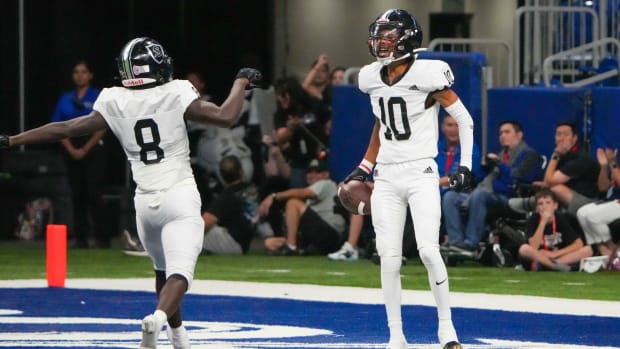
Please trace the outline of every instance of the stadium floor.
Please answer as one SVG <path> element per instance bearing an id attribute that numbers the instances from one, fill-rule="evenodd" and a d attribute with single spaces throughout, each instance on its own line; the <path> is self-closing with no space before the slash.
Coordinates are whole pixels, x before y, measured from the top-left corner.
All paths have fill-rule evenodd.
<path id="1" fill-rule="evenodd" d="M 388 334 L 380 290 L 363 288 L 196 280 L 185 300 L 183 309 L 193 348 L 243 349 L 310 348 L 385 348 Z M 47 288 L 45 280 L 22 280 L 0 281 L 0 348 L 137 348 L 140 337 L 139 329 L 141 317 L 152 310 L 154 304 L 153 279 L 67 279 L 66 288 Z M 539 297 L 452 293 L 453 319 L 465 348 L 516 348 L 520 349 L 555 348 L 617 348 L 620 343 L 620 302 L 574 300 Z M 436 341 L 436 313 L 430 292 L 406 290 L 403 294 L 403 321 L 410 348 L 440 348 Z M 159 347 L 171 348 L 163 331 Z"/>

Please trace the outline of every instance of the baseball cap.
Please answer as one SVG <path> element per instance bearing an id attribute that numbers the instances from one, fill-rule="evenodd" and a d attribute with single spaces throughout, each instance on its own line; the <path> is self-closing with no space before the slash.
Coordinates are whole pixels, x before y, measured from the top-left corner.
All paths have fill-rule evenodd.
<path id="1" fill-rule="evenodd" d="M 329 169 L 326 161 L 322 159 L 319 159 L 315 158 L 310 161 L 308 165 L 307 171 L 328 171 Z"/>

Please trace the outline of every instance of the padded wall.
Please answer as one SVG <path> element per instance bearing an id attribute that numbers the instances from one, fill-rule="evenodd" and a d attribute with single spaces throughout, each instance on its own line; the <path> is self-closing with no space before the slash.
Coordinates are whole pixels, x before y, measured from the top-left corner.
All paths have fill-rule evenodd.
<path id="1" fill-rule="evenodd" d="M 554 136 L 555 126 L 558 122 L 567 121 L 576 123 L 581 140 L 583 135 L 582 129 L 584 114 L 584 96 L 589 92 L 585 89 L 550 88 L 532 87 L 517 87 L 515 88 L 496 88 L 488 90 L 488 108 L 489 120 L 488 147 L 490 152 L 499 152 L 498 126 L 501 121 L 511 119 L 519 121 L 523 125 L 525 141 L 545 156 L 549 156 L 554 150 Z"/>
<path id="2" fill-rule="evenodd" d="M 604 87 L 606 88 L 594 88 L 591 93 L 592 97 L 592 111 L 591 134 L 591 145 L 593 152 L 599 147 L 608 147 L 620 149 L 620 88 Z"/>

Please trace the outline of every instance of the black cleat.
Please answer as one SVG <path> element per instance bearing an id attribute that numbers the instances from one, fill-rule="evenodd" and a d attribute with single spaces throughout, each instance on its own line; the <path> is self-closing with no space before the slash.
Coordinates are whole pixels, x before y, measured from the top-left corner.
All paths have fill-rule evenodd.
<path id="1" fill-rule="evenodd" d="M 443 349 L 462 349 L 462 348 L 461 344 L 455 341 L 451 341 L 444 345 Z"/>

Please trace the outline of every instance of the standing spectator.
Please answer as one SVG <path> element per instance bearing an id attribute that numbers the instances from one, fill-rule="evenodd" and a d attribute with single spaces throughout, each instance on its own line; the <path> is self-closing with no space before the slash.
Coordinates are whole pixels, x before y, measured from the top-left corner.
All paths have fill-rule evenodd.
<path id="1" fill-rule="evenodd" d="M 525 232 L 527 238 L 527 242 L 519 247 L 519 256 L 525 269 L 534 271 L 544 269 L 562 271 L 571 271 L 570 265 L 558 262 L 560 258 L 578 250 L 583 247 L 583 241 L 579 237 L 567 219 L 561 214 L 557 214 L 558 203 L 553 192 L 548 189 L 544 189 L 535 194 L 536 206 L 536 213 L 529 218 L 526 223 Z"/>
<path id="2" fill-rule="evenodd" d="M 12 136 L 0 135 L 0 149 L 25 144 L 53 142 L 66 138 L 111 129 L 122 145 L 132 168 L 133 179 L 137 184 L 135 198 L 137 229 L 142 242 L 153 263 L 158 302 L 155 311 L 143 318 L 141 348 L 155 348 L 162 327 L 167 321 L 169 338 L 174 348 L 190 348 L 189 339 L 182 323 L 181 302 L 193 279 L 196 262 L 202 248 L 204 224 L 200 214 L 200 199 L 190 165 L 188 141 L 185 126 L 185 118 L 227 126 L 234 124 L 239 116 L 246 87 L 251 89 L 261 76 L 256 69 L 244 68 L 238 72 L 228 98 L 219 106 L 202 100 L 188 80 L 172 80 L 172 60 L 161 44 L 150 38 L 134 38 L 124 46 L 118 58 L 118 69 L 123 87 L 106 88 L 101 93 L 89 114 L 59 123 L 52 123 Z"/>
<path id="3" fill-rule="evenodd" d="M 334 86 L 344 85 L 347 83 L 344 81 L 344 77 L 346 69 L 344 67 L 338 66 L 334 68 L 333 69 L 330 74 L 331 85 Z"/>
<path id="4" fill-rule="evenodd" d="M 275 137 L 291 167 L 291 174 L 289 178 L 291 188 L 302 188 L 306 186 L 306 171 L 308 163 L 322 152 L 326 151 L 328 146 L 328 136 L 325 131 L 326 124 L 330 116 L 329 111 L 322 102 L 315 98 L 311 98 L 294 76 L 277 80 L 275 87 L 278 107 L 274 117 Z"/>
<path id="5" fill-rule="evenodd" d="M 599 195 L 598 182 L 600 167 L 594 158 L 579 146 L 575 124 L 563 122 L 556 125 L 555 134 L 555 142 L 556 146 L 546 168 L 543 181 L 534 182 L 535 185 L 544 188 L 549 188 L 553 191 L 562 207 L 566 208 L 569 214 L 575 217 L 579 208 L 598 199 Z M 511 200 L 509 204 L 514 211 L 529 211 L 533 205 L 533 198 L 516 198 Z"/>
<path id="6" fill-rule="evenodd" d="M 461 349 L 452 321 L 449 300 L 448 274 L 439 249 L 439 232 L 441 216 L 441 205 L 437 164 L 434 159 L 437 154 L 438 111 L 440 105 L 458 121 L 461 145 L 461 164 L 450 180 L 456 191 L 468 187 L 471 177 L 471 164 L 473 140 L 473 122 L 469 113 L 451 87 L 454 82 L 450 67 L 444 61 L 417 59 L 416 54 L 422 43 L 421 27 L 412 15 L 402 9 L 390 9 L 381 14 L 369 27 L 368 47 L 377 62 L 364 66 L 359 73 L 359 89 L 368 94 L 376 120 L 363 160 L 344 181 L 366 180 L 373 168 L 374 189 L 371 195 L 372 217 L 381 269 L 381 281 L 390 335 L 388 349 L 408 349 L 401 317 L 401 275 L 403 235 L 408 205 L 412 217 L 419 256 L 427 270 L 430 288 L 437 305 L 439 342 L 444 349 Z"/>
<path id="7" fill-rule="evenodd" d="M 313 159 L 308 166 L 307 175 L 308 188 L 294 188 L 281 192 L 275 192 L 267 197 L 260 203 L 259 212 L 261 216 L 267 216 L 274 202 L 285 202 L 284 214 L 286 223 L 286 237 L 270 237 L 265 240 L 265 247 L 268 251 L 282 255 L 295 255 L 304 252 L 315 252 L 326 254 L 335 251 L 341 242 L 345 227 L 345 222 L 342 216 L 334 212 L 335 198 L 337 194 L 337 185 L 330 177 L 330 173 L 325 160 Z"/>
<path id="8" fill-rule="evenodd" d="M 219 170 L 225 186 L 223 190 L 210 204 L 208 209 L 202 215 L 205 225 L 205 237 L 202 249 L 215 254 L 230 254 L 237 255 L 247 253 L 254 235 L 254 226 L 252 221 L 257 209 L 257 199 L 258 193 L 256 187 L 251 183 L 244 180 L 242 165 L 238 158 L 232 154 L 223 158 L 220 162 Z"/>
<path id="9" fill-rule="evenodd" d="M 66 152 L 65 160 L 68 172 L 73 204 L 73 232 L 76 239 L 74 247 L 79 248 L 89 248 L 89 237 L 91 233 L 95 235 L 96 247 L 109 248 L 111 238 L 105 227 L 103 216 L 105 212 L 102 194 L 103 185 L 105 177 L 106 157 L 103 140 L 106 130 L 100 130 L 90 135 L 62 139 L 61 143 Z M 91 86 L 93 75 L 91 67 L 87 62 L 82 60 L 74 64 L 72 78 L 75 88 L 61 96 L 51 118 L 51 122 L 60 122 L 69 120 L 92 112 L 94 103 L 101 91 Z"/>
<path id="10" fill-rule="evenodd" d="M 330 78 L 330 69 L 328 61 L 328 56 L 325 54 L 320 54 L 318 58 L 313 63 L 310 70 L 304 80 L 302 85 L 303 87 L 309 95 L 322 101 L 327 105 L 330 103 L 329 96 L 329 89 L 331 81 Z"/>
<path id="11" fill-rule="evenodd" d="M 508 208 L 508 199 L 515 196 L 515 183 L 530 183 L 542 175 L 540 155 L 525 142 L 522 127 L 516 120 L 502 121 L 499 126 L 499 142 L 502 148 L 498 153 L 488 153 L 482 163 L 486 176 L 471 193 L 458 193 L 450 190 L 443 195 L 442 206 L 446 230 L 448 237 L 449 248 L 457 252 L 472 253 L 477 249 L 486 229 L 487 214 L 490 208 L 504 207 Z M 462 210 L 466 211 L 467 221 L 463 224 L 461 216 Z"/>

